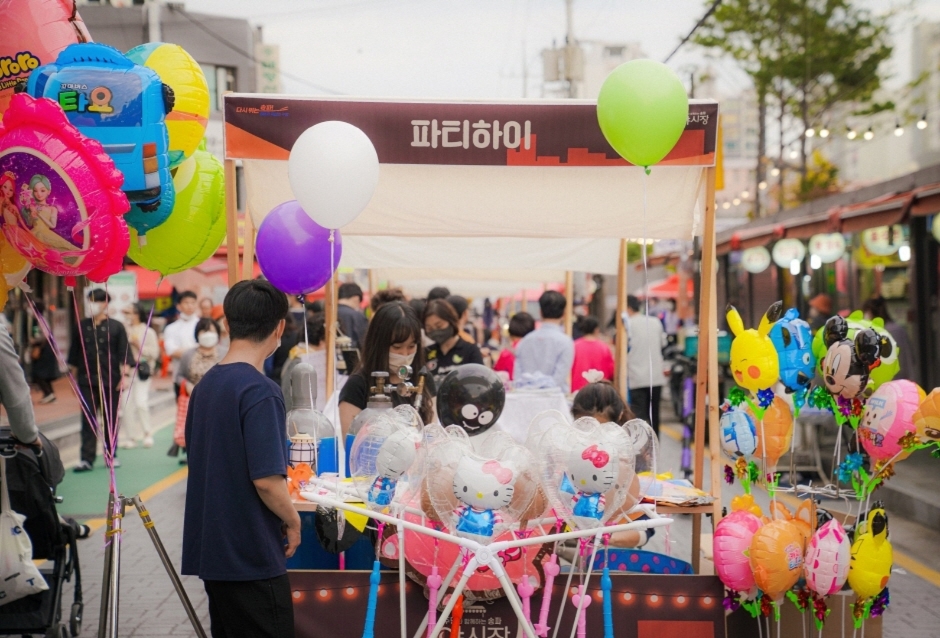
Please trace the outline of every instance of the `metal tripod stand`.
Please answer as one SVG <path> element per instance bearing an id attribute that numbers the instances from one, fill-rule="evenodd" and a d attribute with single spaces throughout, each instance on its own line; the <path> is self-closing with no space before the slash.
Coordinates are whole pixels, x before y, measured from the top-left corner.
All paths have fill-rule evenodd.
<path id="1" fill-rule="evenodd" d="M 105 550 L 101 604 L 98 629 L 98 638 L 118 638 L 121 538 L 123 531 L 123 520 L 127 504 L 131 504 L 135 507 L 148 533 L 187 614 L 198 638 L 208 638 L 199 620 L 188 596 L 156 530 L 154 522 L 140 497 L 127 498 L 122 495 L 117 496 L 109 494 L 107 524 L 105 535 L 109 542 Z"/>

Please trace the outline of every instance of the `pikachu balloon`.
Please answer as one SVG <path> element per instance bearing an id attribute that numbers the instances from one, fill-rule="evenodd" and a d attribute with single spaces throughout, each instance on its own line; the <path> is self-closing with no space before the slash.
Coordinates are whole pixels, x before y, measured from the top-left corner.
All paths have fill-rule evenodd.
<path id="1" fill-rule="evenodd" d="M 888 538 L 888 525 L 887 516 L 881 502 L 876 502 L 864 521 L 860 521 L 856 529 L 850 552 L 851 558 L 848 580 L 849 585 L 861 600 L 866 600 L 877 596 L 887 586 L 893 562 L 893 554 L 891 542 Z"/>
<path id="2" fill-rule="evenodd" d="M 774 323 L 782 317 L 783 302 L 778 301 L 771 305 L 763 317 L 758 328 L 745 330 L 741 316 L 733 306 L 729 306 L 726 316 L 729 327 L 735 336 L 731 346 L 730 359 L 730 366 L 735 382 L 740 386 L 755 393 L 773 386 L 779 380 L 779 364 L 778 355 L 769 334 Z"/>

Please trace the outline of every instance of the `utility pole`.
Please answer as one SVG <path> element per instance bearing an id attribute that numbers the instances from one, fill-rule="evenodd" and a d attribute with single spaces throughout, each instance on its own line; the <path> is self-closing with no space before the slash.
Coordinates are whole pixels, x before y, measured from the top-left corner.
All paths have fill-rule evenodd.
<path id="1" fill-rule="evenodd" d="M 575 56 L 575 51 L 576 45 L 573 30 L 573 0 L 565 0 L 566 10 L 566 21 L 565 72 L 566 79 L 568 83 L 568 98 L 574 98 L 577 96 L 572 71 L 572 66 Z"/>
<path id="2" fill-rule="evenodd" d="M 146 7 L 148 28 L 148 42 L 162 42 L 161 19 L 161 0 L 148 0 Z"/>

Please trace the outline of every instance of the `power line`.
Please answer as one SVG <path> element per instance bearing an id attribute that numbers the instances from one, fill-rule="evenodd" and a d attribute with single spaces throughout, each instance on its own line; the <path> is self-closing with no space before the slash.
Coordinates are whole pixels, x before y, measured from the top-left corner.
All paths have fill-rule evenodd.
<path id="1" fill-rule="evenodd" d="M 700 28 L 715 11 L 723 0 L 716 0 L 691 30 L 668 56 L 665 58 L 664 63 L 668 63 L 673 56 L 679 51 L 679 49 L 691 39 L 697 29 Z"/>
<path id="2" fill-rule="evenodd" d="M 258 63 L 256 59 L 251 53 L 246 51 L 235 44 L 220 36 L 202 22 L 194 17 L 184 10 L 179 10 L 171 7 L 172 11 L 181 15 L 202 31 L 214 39 L 228 48 L 245 57 L 254 64 Z M 317 84 L 306 79 L 289 73 L 280 69 L 279 70 L 282 76 L 308 86 L 322 92 L 333 95 L 345 95 L 342 92 Z"/>

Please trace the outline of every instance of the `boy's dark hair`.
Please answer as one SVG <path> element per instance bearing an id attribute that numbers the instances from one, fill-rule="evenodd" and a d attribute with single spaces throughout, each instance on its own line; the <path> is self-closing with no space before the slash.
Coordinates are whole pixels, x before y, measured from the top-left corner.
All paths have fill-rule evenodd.
<path id="1" fill-rule="evenodd" d="M 199 335 L 203 332 L 208 331 L 213 328 L 214 328 L 217 334 L 221 335 L 222 332 L 220 323 L 210 318 L 200 318 L 197 323 L 194 330 L 194 335 L 198 341 Z"/>
<path id="2" fill-rule="evenodd" d="M 262 342 L 274 332 L 279 322 L 287 317 L 289 310 L 286 296 L 267 281 L 257 280 L 247 280 L 236 283 L 228 292 L 223 302 L 223 309 L 229 328 L 231 340 L 247 340 L 255 342 Z"/>
<path id="3" fill-rule="evenodd" d="M 344 283 L 339 286 L 338 293 L 338 299 L 347 299 L 359 296 L 360 300 L 364 297 L 361 287 L 355 283 Z"/>
<path id="4" fill-rule="evenodd" d="M 309 304 L 309 311 L 315 313 L 321 313 L 325 312 L 325 305 L 323 300 L 316 300 Z"/>
<path id="5" fill-rule="evenodd" d="M 450 326 L 454 329 L 455 333 L 459 330 L 459 316 L 454 308 L 448 301 L 441 299 L 436 299 L 429 302 L 426 307 L 422 322 L 426 322 L 427 318 L 431 316 L 435 316 L 446 322 Z"/>
<path id="6" fill-rule="evenodd" d="M 111 299 L 110 295 L 103 289 L 94 289 L 90 291 L 87 296 L 89 301 L 96 302 L 106 302 L 110 303 Z"/>
<path id="7" fill-rule="evenodd" d="M 586 316 L 581 318 L 580 317 L 579 326 L 580 330 L 583 335 L 589 335 L 594 333 L 599 327 L 599 322 L 594 316 Z"/>
<path id="8" fill-rule="evenodd" d="M 640 300 L 636 296 L 632 295 L 628 295 L 627 300 L 627 304 L 630 309 L 635 312 L 639 312 L 641 307 Z"/>
<path id="9" fill-rule="evenodd" d="M 319 345 L 325 338 L 325 317 L 324 313 L 313 313 L 307 321 L 307 334 L 306 338 L 308 343 L 312 345 Z"/>
<path id="10" fill-rule="evenodd" d="M 414 298 L 408 301 L 408 305 L 413 309 L 418 317 L 423 319 L 427 305 L 427 300 L 418 298 Z"/>
<path id="11" fill-rule="evenodd" d="M 533 317 L 527 312 L 518 312 L 510 318 L 508 330 L 510 336 L 522 338 L 531 332 L 535 330 L 535 322 Z"/>
<path id="12" fill-rule="evenodd" d="M 574 418 L 604 416 L 610 421 L 622 425 L 635 417 L 631 410 L 623 401 L 614 387 L 608 382 L 589 383 L 580 389 L 575 397 L 571 411 Z"/>
<path id="13" fill-rule="evenodd" d="M 377 291 L 373 294 L 370 300 L 370 307 L 375 314 L 383 305 L 396 301 L 405 302 L 405 297 L 403 291 L 399 288 L 391 288 Z"/>
<path id="14" fill-rule="evenodd" d="M 448 288 L 442 286 L 438 286 L 431 289 L 428 294 L 427 299 L 428 302 L 438 299 L 442 299 L 446 300 L 451 294 Z"/>
<path id="15" fill-rule="evenodd" d="M 464 297 L 456 295 L 449 295 L 446 300 L 455 310 L 458 318 L 461 318 L 467 310 L 469 306 L 468 301 Z"/>
<path id="16" fill-rule="evenodd" d="M 178 299 L 177 303 L 181 302 L 185 299 L 190 298 L 198 301 L 198 296 L 193 291 L 187 290 L 181 292 Z"/>
<path id="17" fill-rule="evenodd" d="M 560 319 L 564 316 L 564 312 L 566 307 L 566 300 L 563 294 L 556 291 L 546 291 L 539 297 L 539 303 L 541 314 L 543 319 Z"/>

